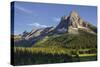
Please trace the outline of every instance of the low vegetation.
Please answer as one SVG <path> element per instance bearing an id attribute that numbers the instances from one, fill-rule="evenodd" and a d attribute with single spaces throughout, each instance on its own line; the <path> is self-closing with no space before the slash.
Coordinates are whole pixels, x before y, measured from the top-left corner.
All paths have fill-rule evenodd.
<path id="1" fill-rule="evenodd" d="M 48 63 L 46 64 L 51 63 L 57 63 L 72 62 L 87 61 L 92 60 L 96 60 L 96 51 L 97 53 L 96 49 L 91 49 L 93 48 L 89 49 L 78 49 L 80 50 L 72 49 L 63 48 L 49 47 L 28 47 L 30 48 L 26 47 L 28 48 L 24 47 L 15 47 L 14 50 L 14 61 L 15 65 L 20 65 L 35 64 L 44 64 Z M 88 58 L 91 57 L 93 58 Z"/>
<path id="2" fill-rule="evenodd" d="M 96 35 L 89 33 L 86 32 L 82 30 L 80 30 L 78 31 L 82 34 L 75 35 L 77 34 L 65 34 L 58 36 L 47 36 L 42 40 L 38 41 L 37 43 L 32 46 L 35 47 L 33 46 L 45 47 L 49 47 L 53 46 L 56 47 L 54 46 L 59 47 L 65 47 L 63 48 L 67 47 L 65 48 L 75 49 L 79 49 L 92 48 L 96 48 L 97 46 L 97 35 Z"/>

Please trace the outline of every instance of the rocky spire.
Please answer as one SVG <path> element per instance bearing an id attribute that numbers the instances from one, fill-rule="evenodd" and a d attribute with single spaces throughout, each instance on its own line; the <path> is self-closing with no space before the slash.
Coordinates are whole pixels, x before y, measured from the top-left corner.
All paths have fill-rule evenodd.
<path id="1" fill-rule="evenodd" d="M 78 28 L 79 24 L 79 17 L 76 11 L 71 11 L 70 15 L 69 16 L 69 25 L 73 27 L 74 28 Z"/>
<path id="2" fill-rule="evenodd" d="M 77 12 L 74 10 L 70 12 L 69 16 L 74 17 L 79 17 Z"/>
<path id="3" fill-rule="evenodd" d="M 56 29 L 56 31 L 60 32 L 58 31 L 63 32 L 67 31 L 67 33 L 69 29 L 73 29 L 82 28 L 87 28 L 88 26 L 88 24 L 82 19 L 80 17 L 76 11 L 74 10 L 70 12 L 69 16 L 64 16 L 62 17 L 60 22 L 58 26 L 54 29 Z"/>

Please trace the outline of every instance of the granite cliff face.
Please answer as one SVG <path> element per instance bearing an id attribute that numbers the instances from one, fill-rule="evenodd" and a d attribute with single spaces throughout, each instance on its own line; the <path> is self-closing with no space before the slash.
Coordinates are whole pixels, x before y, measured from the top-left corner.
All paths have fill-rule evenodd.
<path id="1" fill-rule="evenodd" d="M 72 26 L 74 28 L 85 28 L 83 27 L 87 28 L 88 26 L 88 25 L 85 21 L 81 19 L 77 13 L 78 12 L 72 11 L 69 16 L 69 26 Z"/>
<path id="2" fill-rule="evenodd" d="M 36 37 L 40 38 L 38 37 L 43 37 L 49 34 L 54 28 L 55 27 L 46 27 L 48 28 L 43 28 L 35 30 L 33 30 L 24 38 L 27 40 L 34 38 L 38 38 Z"/>
<path id="3" fill-rule="evenodd" d="M 91 33 L 95 33 L 89 28 L 89 24 L 84 20 L 80 17 L 76 11 L 70 11 L 72 12 L 68 15 L 70 16 L 63 16 L 61 19 L 60 23 L 59 24 L 55 29 L 56 32 L 65 33 L 66 32 L 70 33 L 74 33 L 77 34 L 78 33 L 78 29 L 84 29 L 91 32 Z"/>

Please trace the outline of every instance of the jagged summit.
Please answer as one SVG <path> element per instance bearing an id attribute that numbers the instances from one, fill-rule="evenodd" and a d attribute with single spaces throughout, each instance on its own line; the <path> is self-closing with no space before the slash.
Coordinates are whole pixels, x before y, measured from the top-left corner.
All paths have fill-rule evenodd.
<path id="1" fill-rule="evenodd" d="M 70 15 L 68 16 L 70 17 L 69 20 L 69 25 L 73 27 L 74 28 L 81 28 L 88 27 L 88 23 L 87 23 L 80 17 L 76 11 L 71 11 Z"/>
<path id="2" fill-rule="evenodd" d="M 74 10 L 70 12 L 69 16 L 76 17 L 78 17 L 79 16 L 77 12 L 77 11 Z"/>
<path id="3" fill-rule="evenodd" d="M 80 19 L 78 18 L 80 18 L 76 11 L 71 11 L 70 15 L 69 16 L 69 26 L 73 26 L 71 27 L 76 28 L 78 27 L 80 22 L 79 21 Z"/>
<path id="4" fill-rule="evenodd" d="M 63 16 L 61 19 L 60 23 L 59 24 L 55 29 L 55 31 L 62 32 L 60 33 L 68 32 L 72 32 L 70 33 L 75 32 L 76 32 L 78 28 L 87 29 L 89 29 L 88 24 L 88 23 L 81 18 L 75 10 L 74 10 L 70 12 L 69 16 Z"/>

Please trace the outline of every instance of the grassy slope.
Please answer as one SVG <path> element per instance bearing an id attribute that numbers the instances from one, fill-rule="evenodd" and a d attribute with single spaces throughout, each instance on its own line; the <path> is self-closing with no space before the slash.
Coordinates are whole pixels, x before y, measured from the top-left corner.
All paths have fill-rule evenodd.
<path id="1" fill-rule="evenodd" d="M 64 47 L 69 48 L 75 49 L 73 48 L 77 49 L 75 48 L 79 49 L 84 48 L 82 49 L 87 48 L 96 48 L 97 42 L 97 35 L 96 35 L 89 33 L 86 32 L 82 30 L 79 30 L 80 34 L 76 35 L 77 34 L 63 34 L 59 36 L 55 37 L 57 36 L 47 36 L 42 40 L 33 45 L 34 48 L 34 46 L 45 47 L 52 47 L 50 46 L 57 47 L 63 47 L 66 48 Z"/>

